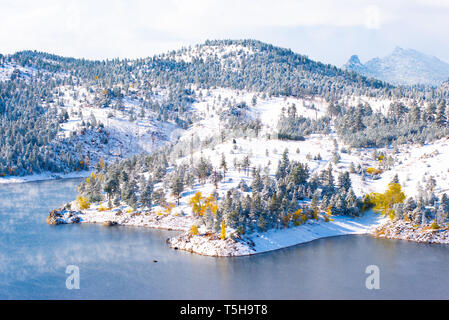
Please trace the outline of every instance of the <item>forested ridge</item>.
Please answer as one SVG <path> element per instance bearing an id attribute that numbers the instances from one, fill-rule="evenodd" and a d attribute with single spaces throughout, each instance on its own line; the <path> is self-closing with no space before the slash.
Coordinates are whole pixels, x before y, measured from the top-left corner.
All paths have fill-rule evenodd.
<path id="1" fill-rule="evenodd" d="M 203 89 L 226 88 L 256 92 L 263 97 L 322 97 L 330 104 L 328 117 L 314 120 L 285 118 L 280 120 L 279 139 L 300 138 L 314 132 L 327 132 L 332 123 L 345 142 L 358 147 L 380 146 L 392 143 L 415 142 L 438 138 L 446 134 L 447 112 L 444 108 L 448 93 L 444 86 L 437 88 L 419 86 L 409 87 L 398 87 L 326 64 L 314 61 L 303 55 L 254 40 L 218 40 L 152 57 L 137 59 L 116 59 L 101 61 L 60 57 L 56 55 L 33 51 L 24 51 L 0 57 L 1 70 L 13 69 L 9 76 L 0 83 L 0 175 L 23 175 L 40 172 L 69 172 L 86 168 L 86 154 L 80 154 L 77 150 L 73 138 L 60 135 L 60 124 L 69 119 L 59 98 L 61 86 L 86 89 L 97 98 L 91 107 L 98 108 L 113 107 L 119 109 L 121 99 L 128 97 L 136 97 L 142 109 L 154 111 L 156 119 L 171 122 L 182 128 L 186 128 L 198 119 L 190 107 L 198 98 L 195 88 Z M 370 106 L 349 105 L 344 102 L 344 96 L 362 96 L 414 100 L 414 105 L 393 104 L 387 116 L 370 110 Z M 96 131 L 102 124 L 86 125 L 86 130 Z M 419 107 L 430 102 L 433 107 L 428 110 Z M 159 101 L 155 95 L 164 93 L 164 100 Z M 130 121 L 136 118 L 132 110 L 129 115 Z"/>

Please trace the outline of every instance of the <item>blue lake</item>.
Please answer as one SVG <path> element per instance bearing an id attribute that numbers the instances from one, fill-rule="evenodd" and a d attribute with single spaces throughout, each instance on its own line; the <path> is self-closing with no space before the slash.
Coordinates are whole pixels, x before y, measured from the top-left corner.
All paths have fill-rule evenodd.
<path id="1" fill-rule="evenodd" d="M 377 239 L 366 236 L 347 236 L 322 239 L 281 250 L 248 257 L 230 258 L 217 258 L 201 256 L 168 248 L 164 240 L 177 233 L 143 228 L 117 227 L 107 227 L 100 225 L 71 225 L 51 226 L 44 223 L 49 211 L 74 198 L 80 179 L 60 180 L 0 185 L 0 299 L 449 299 L 449 246 L 421 244 L 409 242 Z M 380 290 L 368 290 L 365 286 L 366 275 L 365 268 L 369 265 L 377 265 L 380 270 Z M 80 271 L 80 290 L 70 290 L 66 289 L 66 268 L 69 264 L 78 266 Z"/>

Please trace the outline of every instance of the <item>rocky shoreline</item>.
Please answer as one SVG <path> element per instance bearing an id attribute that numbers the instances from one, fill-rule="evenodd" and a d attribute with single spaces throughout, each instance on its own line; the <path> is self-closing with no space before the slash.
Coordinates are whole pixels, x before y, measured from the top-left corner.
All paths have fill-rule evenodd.
<path id="1" fill-rule="evenodd" d="M 51 225 L 86 223 L 98 223 L 109 227 L 117 225 L 146 227 L 156 229 L 160 229 L 176 231 L 185 231 L 182 235 L 170 238 L 166 241 L 170 248 L 177 250 L 182 250 L 202 255 L 221 257 L 248 255 L 256 252 L 252 247 L 254 245 L 250 239 L 236 238 L 229 238 L 222 240 L 216 234 L 210 233 L 195 235 L 189 234 L 187 226 L 192 224 L 191 217 L 187 216 L 163 215 L 147 212 L 125 212 L 119 209 L 115 209 L 107 211 L 87 210 L 70 210 L 63 208 L 52 210 L 47 217 L 46 222 Z"/>
<path id="2" fill-rule="evenodd" d="M 187 226 L 192 225 L 191 217 L 180 215 L 176 216 L 174 215 L 160 214 L 152 212 L 130 212 L 116 208 L 104 211 L 99 211 L 94 209 L 80 210 L 72 210 L 61 208 L 60 209 L 52 210 L 47 217 L 46 222 L 51 225 L 85 223 L 93 223 L 102 224 L 106 226 L 113 226 L 117 225 L 145 227 L 175 231 L 187 231 Z"/>
<path id="3" fill-rule="evenodd" d="M 170 248 L 207 256 L 222 257 L 230 257 L 250 255 L 265 251 L 269 251 L 295 244 L 314 240 L 323 237 L 342 234 L 338 233 L 318 236 L 316 228 L 321 224 L 304 225 L 301 234 L 311 233 L 316 235 L 287 244 L 280 244 L 275 248 L 261 248 L 261 241 L 264 240 L 273 243 L 272 239 L 263 235 L 253 238 L 241 236 L 234 233 L 230 235 L 225 239 L 221 239 L 217 234 L 208 232 L 192 235 L 188 226 L 192 225 L 193 217 L 185 215 L 163 214 L 152 212 L 132 212 L 117 208 L 106 210 L 99 210 L 95 208 L 84 210 L 69 210 L 65 208 L 60 208 L 49 213 L 46 222 L 51 225 L 85 223 L 98 223 L 110 227 L 117 225 L 142 227 L 178 231 L 182 231 L 182 234 L 167 239 L 166 242 Z M 405 221 L 385 221 L 379 225 L 363 232 L 349 232 L 345 234 L 356 233 L 360 234 L 364 233 L 380 238 L 404 240 L 426 243 L 432 243 L 449 244 L 449 226 L 444 226 L 437 229 L 430 224 L 423 226 Z M 329 226 L 333 229 L 332 223 L 324 223 L 321 227 Z M 294 229 L 287 232 L 294 232 L 299 235 Z"/>
<path id="4" fill-rule="evenodd" d="M 84 223 L 91 223 L 102 224 L 107 227 L 118 226 L 130 226 L 177 231 L 181 231 L 182 233 L 167 239 L 167 243 L 170 248 L 207 256 L 222 257 L 230 257 L 243 256 L 280 249 L 321 238 L 326 237 L 349 234 L 367 234 L 371 226 L 379 224 L 379 216 L 373 214 L 360 218 L 336 217 L 332 222 L 316 221 L 311 221 L 299 227 L 276 230 L 272 230 L 265 233 L 255 234 L 250 237 L 240 235 L 234 232 L 228 234 L 226 239 L 221 239 L 218 234 L 200 230 L 196 236 L 192 234 L 190 228 L 194 222 L 193 216 L 175 213 L 167 213 L 144 211 L 133 211 L 125 206 L 113 208 L 104 208 L 99 205 L 83 210 L 76 206 L 75 201 L 65 206 L 50 212 L 46 220 L 50 225 Z"/>
<path id="5" fill-rule="evenodd" d="M 432 228 L 431 223 L 424 226 L 416 224 L 412 222 L 402 221 L 389 221 L 375 228 L 371 234 L 379 238 L 394 239 L 412 241 L 423 243 L 449 244 L 449 226 L 446 226 L 438 228 Z"/>
<path id="6" fill-rule="evenodd" d="M 58 209 L 60 210 L 53 210 L 51 211 L 46 219 L 46 222 L 51 225 L 67 224 L 71 224 L 80 223 L 81 221 L 80 217 L 78 216 L 82 213 L 76 211 L 66 210 L 62 210 Z"/>
<path id="7" fill-rule="evenodd" d="M 241 256 L 254 254 L 258 252 L 254 248 L 254 243 L 249 239 L 238 238 L 236 239 L 232 238 L 220 239 L 217 234 L 208 233 L 200 235 L 194 235 L 187 233 L 176 237 L 167 239 L 167 243 L 169 247 L 178 250 L 182 250 L 202 255 L 218 257 L 224 257 Z"/>

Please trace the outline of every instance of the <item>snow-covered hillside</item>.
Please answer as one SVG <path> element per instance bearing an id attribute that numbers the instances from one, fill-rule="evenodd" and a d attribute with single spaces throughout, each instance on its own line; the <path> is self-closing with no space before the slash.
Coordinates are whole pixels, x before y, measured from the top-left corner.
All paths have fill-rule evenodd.
<path id="1" fill-rule="evenodd" d="M 269 97 L 253 92 L 220 88 L 209 90 L 195 89 L 199 98 L 191 107 L 198 120 L 185 131 L 178 131 L 179 135 L 172 141 L 176 142 L 173 153 L 177 156 L 172 160 L 179 166 L 185 165 L 190 166 L 193 159 L 207 158 L 216 169 L 224 157 L 229 166 L 224 178 L 216 184 L 209 180 L 204 183 L 195 183 L 190 187 L 186 186 L 179 199 L 164 187 L 165 183 L 158 183 L 153 187 L 163 189 L 169 206 L 154 206 L 150 212 L 143 208 L 135 209 L 125 204 L 108 209 L 108 200 L 92 206 L 86 210 L 81 210 L 75 200 L 70 206 L 72 210 L 54 218 L 56 223 L 79 222 L 132 225 L 185 231 L 184 235 L 173 238 L 169 241 L 171 247 L 207 255 L 221 256 L 253 254 L 285 247 L 323 237 L 347 234 L 370 233 L 387 220 L 371 211 L 360 217 L 334 216 L 328 223 L 324 214 L 302 225 L 284 230 L 273 230 L 231 239 L 235 234 L 235 229 L 227 228 L 227 241 L 223 241 L 217 236 L 209 233 L 204 225 L 199 227 L 199 235 L 191 235 L 190 226 L 196 223 L 190 200 L 198 191 L 206 197 L 216 192 L 218 201 L 223 201 L 228 191 L 242 188 L 242 183 L 249 186 L 253 179 L 252 175 L 239 165 L 246 158 L 250 159 L 250 168 L 259 168 L 272 177 L 287 150 L 290 161 L 306 162 L 311 175 L 318 175 L 332 166 L 335 176 L 349 171 L 353 189 L 356 195 L 360 197 L 372 192 L 382 193 L 388 188 L 388 184 L 398 175 L 400 184 L 408 197 L 418 196 L 420 183 L 423 187 L 433 177 L 436 182 L 435 193 L 439 195 L 448 191 L 446 180 L 448 172 L 445 164 L 449 159 L 449 142 L 445 139 L 426 145 L 406 145 L 395 148 L 379 148 L 375 151 L 392 161 L 387 164 L 379 161 L 372 148 L 352 148 L 344 143 L 332 130 L 327 134 L 311 134 L 302 141 L 280 140 L 274 136 L 281 114 L 295 104 L 298 115 L 314 120 L 325 115 L 329 104 L 321 98 L 314 99 Z M 246 103 L 245 122 L 260 121 L 261 125 L 258 135 L 234 131 L 233 135 L 222 138 L 221 133 L 226 124 L 220 116 L 233 110 L 235 103 Z M 349 103 L 370 103 L 374 110 L 386 112 L 386 106 L 392 101 L 365 97 L 347 97 Z M 186 153 L 176 145 L 188 145 L 193 140 L 201 141 L 201 147 Z M 373 175 L 367 174 L 368 168 L 379 168 L 381 173 Z M 340 159 L 335 160 L 336 144 Z M 245 190 L 244 194 L 251 195 L 251 190 Z M 99 119 L 106 120 L 97 112 Z M 303 203 L 311 203 L 307 199 Z"/>
<path id="2" fill-rule="evenodd" d="M 429 221 L 439 228 L 446 224 L 449 205 L 445 184 L 446 174 L 440 163 L 446 160 L 446 138 L 449 134 L 449 92 L 443 87 L 396 87 L 381 81 L 317 62 L 290 50 L 253 40 L 217 40 L 148 58 L 98 61 L 68 58 L 35 51 L 24 51 L 2 58 L 0 70 L 0 113 L 2 124 L 0 138 L 0 179 L 7 182 L 54 177 L 90 175 L 78 188 L 79 198 L 50 214 L 48 223 L 82 222 L 133 225 L 181 230 L 187 234 L 170 241 L 172 246 L 205 254 L 226 255 L 261 252 L 323 236 L 367 231 L 381 221 L 369 217 L 370 207 L 396 219 L 408 219 L 426 226 Z M 390 60 L 402 70 L 419 58 L 419 54 L 398 49 Z M 361 70 L 366 66 L 353 56 L 350 63 Z"/>

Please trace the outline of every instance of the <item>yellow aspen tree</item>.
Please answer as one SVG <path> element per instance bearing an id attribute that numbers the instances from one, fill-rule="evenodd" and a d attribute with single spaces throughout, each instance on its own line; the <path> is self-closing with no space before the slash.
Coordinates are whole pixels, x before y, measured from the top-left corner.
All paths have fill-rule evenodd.
<path id="1" fill-rule="evenodd" d="M 78 196 L 76 200 L 77 200 L 78 205 L 82 210 L 87 209 L 90 207 L 90 203 L 88 201 L 87 197 L 84 197 Z"/>
<path id="2" fill-rule="evenodd" d="M 390 183 L 387 190 L 383 194 L 379 193 L 373 193 L 369 194 L 369 201 L 374 204 L 373 210 L 382 214 L 383 215 L 388 215 L 392 221 L 394 218 L 394 214 L 393 205 L 398 203 L 402 203 L 406 197 L 404 193 L 402 192 L 400 184 L 396 183 Z"/>
<path id="3" fill-rule="evenodd" d="M 301 217 L 302 210 L 301 209 L 297 209 L 293 214 L 292 218 L 293 224 L 294 226 L 298 226 L 300 225 L 302 220 Z"/>
<path id="4" fill-rule="evenodd" d="M 104 161 L 102 157 L 100 157 L 99 164 L 102 170 L 103 168 L 104 170 L 105 165 Z"/>
<path id="5" fill-rule="evenodd" d="M 204 206 L 205 207 L 204 209 L 210 208 L 208 209 L 215 215 L 218 209 L 218 207 L 217 200 L 214 198 L 213 193 L 206 198 Z"/>
<path id="6" fill-rule="evenodd" d="M 191 234 L 194 235 L 198 235 L 198 227 L 194 224 L 193 226 L 192 224 L 191 230 Z"/>
<path id="7" fill-rule="evenodd" d="M 204 196 L 203 198 L 201 192 L 196 192 L 194 196 L 189 200 L 189 203 L 192 207 L 192 212 L 194 216 L 200 216 L 204 213 L 205 209 L 204 207 L 203 209 L 203 204 Z"/>
<path id="8" fill-rule="evenodd" d="M 226 226 L 224 220 L 222 220 L 221 225 L 221 233 L 220 237 L 223 241 L 226 237 Z"/>
<path id="9" fill-rule="evenodd" d="M 332 217 L 332 209 L 333 209 L 332 205 L 329 205 L 327 210 L 324 215 L 325 216 L 325 220 L 326 222 L 333 221 L 334 221 L 334 219 L 330 217 Z"/>
<path id="10" fill-rule="evenodd" d="M 174 207 L 175 209 L 175 204 L 173 203 L 168 203 L 168 204 L 164 206 L 165 210 L 166 215 L 167 214 L 171 214 L 171 213 L 173 209 Z"/>
<path id="11" fill-rule="evenodd" d="M 313 216 L 314 220 L 318 220 L 318 210 L 319 209 L 315 208 L 313 210 Z"/>

